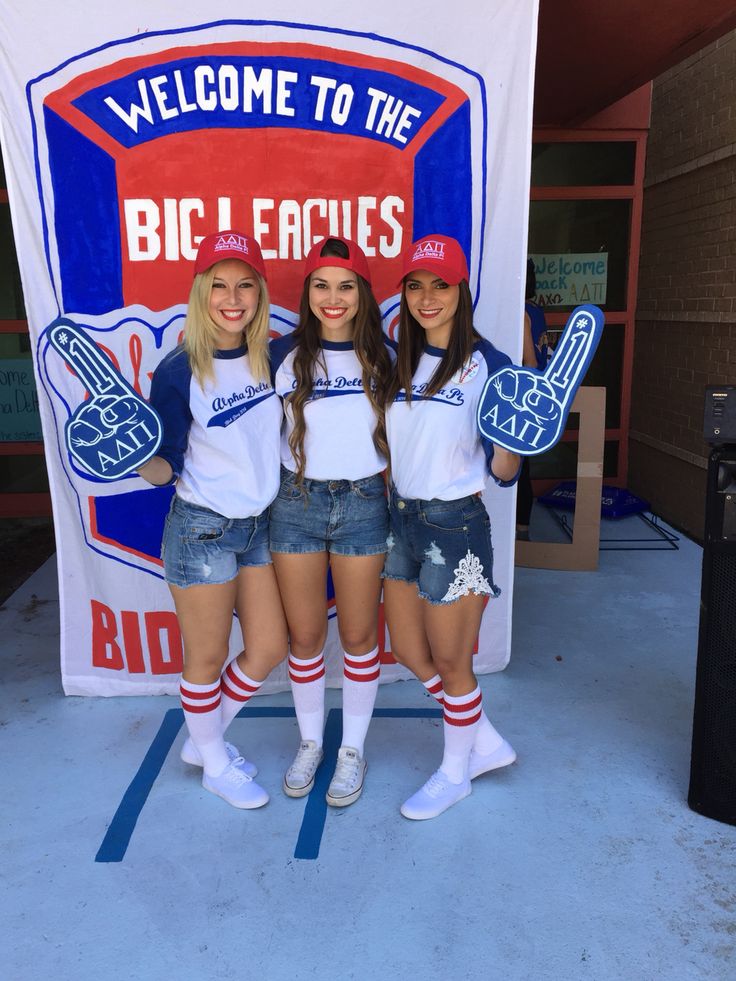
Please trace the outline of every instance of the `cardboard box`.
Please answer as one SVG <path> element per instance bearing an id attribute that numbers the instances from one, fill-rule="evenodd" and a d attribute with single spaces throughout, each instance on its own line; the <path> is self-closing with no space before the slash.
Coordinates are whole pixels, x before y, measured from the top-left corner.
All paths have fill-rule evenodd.
<path id="1" fill-rule="evenodd" d="M 576 506 L 574 512 L 572 542 L 564 543 L 515 541 L 515 565 L 523 567 L 572 571 L 594 571 L 598 569 L 601 513 L 601 501 L 605 423 L 605 389 L 601 387 L 581 387 L 578 391 L 570 411 L 579 413 L 580 419 L 578 450 Z"/>

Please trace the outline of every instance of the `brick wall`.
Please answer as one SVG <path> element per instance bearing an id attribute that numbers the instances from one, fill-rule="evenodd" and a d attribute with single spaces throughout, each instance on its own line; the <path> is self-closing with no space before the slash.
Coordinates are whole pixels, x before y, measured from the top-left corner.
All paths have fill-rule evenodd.
<path id="1" fill-rule="evenodd" d="M 706 460 L 709 449 L 702 438 L 703 390 L 707 384 L 736 384 L 736 34 L 732 32 L 655 80 L 652 96 L 652 113 L 646 168 L 631 404 L 629 488 L 652 501 L 654 511 L 698 539 L 702 537 Z"/>

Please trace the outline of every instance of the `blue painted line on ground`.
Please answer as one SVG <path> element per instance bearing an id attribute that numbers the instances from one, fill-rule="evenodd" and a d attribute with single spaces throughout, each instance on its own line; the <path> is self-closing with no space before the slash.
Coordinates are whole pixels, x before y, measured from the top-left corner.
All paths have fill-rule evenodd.
<path id="1" fill-rule="evenodd" d="M 263 718 L 274 718 L 295 717 L 295 711 L 293 707 L 284 706 L 270 707 L 260 707 L 247 705 L 237 713 L 237 718 L 246 718 L 250 717 Z"/>
<path id="2" fill-rule="evenodd" d="M 159 773 L 183 723 L 183 711 L 178 708 L 168 710 L 135 776 L 126 790 L 95 858 L 96 863 L 121 862 L 124 858 L 139 817 Z M 308 797 L 294 854 L 297 859 L 313 860 L 318 857 L 325 824 L 327 808 L 325 796 L 335 766 L 342 733 L 342 709 L 331 709 L 327 716 L 324 739 L 324 759 L 317 772 L 314 786 Z M 373 718 L 441 718 L 443 710 L 436 708 L 383 709 L 378 708 L 373 711 Z M 292 718 L 296 715 L 293 707 L 262 707 L 249 705 L 239 711 L 237 718 Z"/>
<path id="3" fill-rule="evenodd" d="M 95 858 L 95 862 L 106 863 L 122 861 L 141 812 L 169 751 L 183 723 L 183 711 L 179 709 L 172 709 L 167 711 L 162 722 L 136 775 L 130 783 L 112 820 Z"/>
<path id="4" fill-rule="evenodd" d="M 382 709 L 378 708 L 373 711 L 372 718 L 441 718 L 443 714 L 442 709 L 436 708 L 406 708 L 402 709 L 394 708 L 390 708 Z"/>
<path id="5" fill-rule="evenodd" d="M 324 757 L 316 773 L 314 786 L 309 794 L 294 854 L 297 859 L 315 860 L 318 856 L 325 824 L 327 805 L 325 797 L 334 770 L 341 741 L 342 727 L 342 709 L 331 709 L 328 713 L 324 733 L 323 749 Z"/>
<path id="6" fill-rule="evenodd" d="M 342 710 L 332 708 L 328 713 L 324 739 L 324 758 L 316 774 L 314 787 L 309 795 L 294 855 L 295 859 L 314 860 L 318 858 L 326 820 L 327 806 L 325 796 L 337 759 L 337 753 L 341 743 L 342 723 Z M 373 710 L 373 718 L 442 718 L 442 710 L 437 708 L 397 709 L 379 709 Z"/>

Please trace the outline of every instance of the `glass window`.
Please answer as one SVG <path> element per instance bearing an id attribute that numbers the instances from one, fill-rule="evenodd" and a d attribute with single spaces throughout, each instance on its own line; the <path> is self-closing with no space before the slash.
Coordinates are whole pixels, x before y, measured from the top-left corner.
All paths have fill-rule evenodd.
<path id="1" fill-rule="evenodd" d="M 20 333 L 0 333 L 0 442 L 27 442 L 40 441 L 42 437 L 37 395 L 32 362 L 29 335 Z"/>
<path id="2" fill-rule="evenodd" d="M 537 277 L 537 301 L 540 305 L 558 310 L 570 310 L 582 302 L 593 302 L 605 309 L 625 310 L 626 296 L 629 235 L 631 204 L 629 200 L 586 200 L 572 201 L 531 201 L 528 250 L 535 262 Z"/>
<path id="3" fill-rule="evenodd" d="M 0 456 L 0 485 L 3 493 L 49 493 L 49 488 L 47 474 L 43 455 L 38 455 Z"/>
<path id="4" fill-rule="evenodd" d="M 8 319 L 12 320 L 25 319 L 25 312 L 19 271 L 16 258 L 9 209 L 7 204 L 0 203 L 0 319 Z"/>
<path id="5" fill-rule="evenodd" d="M 589 186 L 630 185 L 634 182 L 636 143 L 623 141 L 585 142 L 535 143 L 532 148 L 531 186 Z"/>

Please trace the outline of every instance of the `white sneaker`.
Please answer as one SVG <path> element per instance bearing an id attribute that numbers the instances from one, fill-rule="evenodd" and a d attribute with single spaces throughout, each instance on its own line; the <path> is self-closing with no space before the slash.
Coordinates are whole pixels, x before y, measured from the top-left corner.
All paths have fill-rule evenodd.
<path id="1" fill-rule="evenodd" d="M 469 776 L 471 780 L 482 774 L 514 763 L 517 757 L 515 751 L 507 741 L 503 740 L 499 747 L 489 754 L 481 754 L 472 749 L 469 760 Z"/>
<path id="2" fill-rule="evenodd" d="M 203 767 L 203 761 L 200 752 L 189 736 L 185 741 L 180 752 L 180 759 L 185 763 L 197 767 Z M 237 759 L 241 759 L 240 769 L 250 777 L 254 778 L 258 771 L 256 766 L 242 757 L 236 747 L 229 742 L 225 742 L 225 747 L 230 761 Z"/>
<path id="3" fill-rule="evenodd" d="M 338 752 L 337 765 L 326 795 L 326 800 L 329 805 L 336 807 L 343 807 L 349 805 L 358 799 L 362 792 L 367 764 L 355 748 L 347 747 L 341 747 Z"/>
<path id="4" fill-rule="evenodd" d="M 241 767 L 242 759 L 238 757 L 230 762 L 222 774 L 215 777 L 209 775 L 205 772 L 202 779 L 202 786 L 209 791 L 225 800 L 234 807 L 245 809 L 257 808 L 266 804 L 269 799 L 268 793 L 245 773 Z"/>
<path id="5" fill-rule="evenodd" d="M 414 820 L 424 820 L 438 816 L 454 804 L 468 796 L 472 791 L 469 777 L 459 784 L 452 783 L 442 770 L 437 770 L 419 790 L 402 805 L 400 811 L 404 817 Z"/>
<path id="6" fill-rule="evenodd" d="M 303 740 L 291 765 L 284 776 L 283 783 L 283 789 L 286 795 L 295 798 L 307 795 L 313 787 L 316 772 L 323 758 L 323 749 L 312 740 Z"/>

